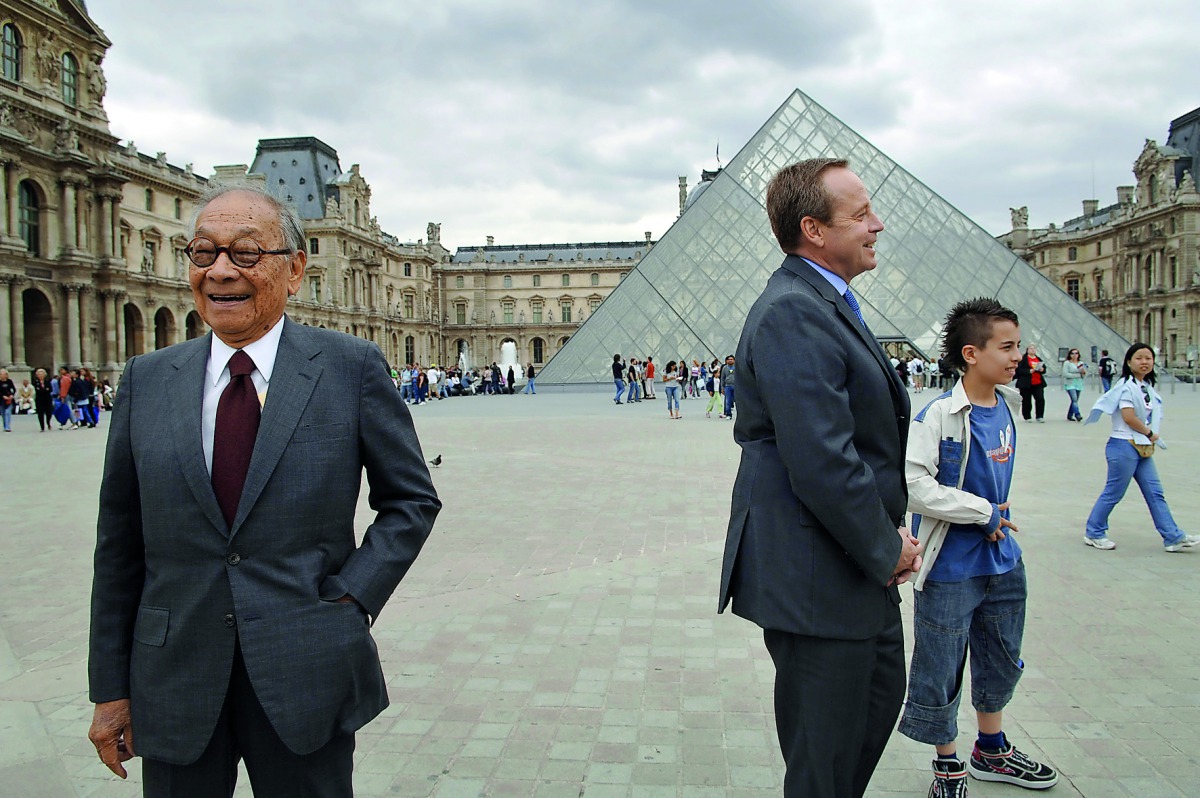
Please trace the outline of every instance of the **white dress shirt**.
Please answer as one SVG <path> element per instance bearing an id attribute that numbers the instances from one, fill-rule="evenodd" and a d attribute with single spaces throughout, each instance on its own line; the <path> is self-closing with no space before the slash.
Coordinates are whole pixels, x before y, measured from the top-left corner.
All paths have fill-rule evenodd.
<path id="1" fill-rule="evenodd" d="M 202 440 L 206 466 L 211 476 L 217 409 L 221 395 L 231 378 L 228 366 L 230 360 L 238 350 L 227 345 L 214 333 L 211 339 L 202 404 Z M 262 338 L 242 348 L 254 362 L 255 368 L 251 375 L 261 406 L 265 403 L 268 388 L 277 354 L 285 319 L 281 318 Z"/>

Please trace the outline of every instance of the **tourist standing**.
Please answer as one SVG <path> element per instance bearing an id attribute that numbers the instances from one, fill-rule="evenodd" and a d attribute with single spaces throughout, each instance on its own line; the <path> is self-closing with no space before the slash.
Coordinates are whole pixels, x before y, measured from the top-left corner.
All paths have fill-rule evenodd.
<path id="1" fill-rule="evenodd" d="M 35 409 L 38 419 L 40 431 L 44 432 L 52 429 L 54 395 L 52 386 L 52 382 L 44 368 L 39 368 L 35 371 L 33 383 L 35 394 Z"/>
<path id="2" fill-rule="evenodd" d="M 720 374 L 720 384 L 724 399 L 723 411 L 719 418 L 724 419 L 731 419 L 735 401 L 735 356 L 730 353 L 721 369 Z"/>
<path id="3" fill-rule="evenodd" d="M 680 374 L 676 367 L 675 361 L 669 361 L 664 371 L 663 379 L 669 417 L 673 419 L 681 418 L 679 398 L 681 388 L 679 384 Z"/>
<path id="4" fill-rule="evenodd" d="M 656 370 L 652 357 L 648 357 L 646 362 L 645 375 L 646 396 L 651 399 L 656 399 L 654 382 L 656 375 Z"/>
<path id="5" fill-rule="evenodd" d="M 17 390 L 6 369 L 0 368 L 0 415 L 2 415 L 4 432 L 11 432 L 11 419 L 15 405 Z"/>
<path id="6" fill-rule="evenodd" d="M 1063 387 L 1070 399 L 1069 407 L 1067 413 L 1067 420 L 1079 422 L 1083 420 L 1078 404 L 1079 399 L 1084 388 L 1084 379 L 1087 374 L 1087 364 L 1080 362 L 1080 350 L 1072 348 L 1062 366 Z"/>
<path id="7" fill-rule="evenodd" d="M 620 354 L 614 354 L 612 364 L 612 375 L 616 390 L 614 401 L 617 405 L 622 404 L 621 398 L 625 388 L 624 377 L 625 369 L 622 363 Z"/>
<path id="8" fill-rule="evenodd" d="M 1086 522 L 1085 544 L 1100 550 L 1112 550 L 1117 546 L 1107 535 L 1111 511 L 1123 497 L 1131 479 L 1136 481 L 1148 506 L 1155 527 L 1163 540 L 1165 551 L 1173 553 L 1200 544 L 1200 534 L 1186 535 L 1177 525 L 1168 507 L 1153 457 L 1157 445 L 1164 448 L 1159 435 L 1163 416 L 1163 402 L 1155 387 L 1154 352 L 1148 344 L 1136 342 L 1127 350 L 1119 379 L 1114 387 L 1098 399 L 1085 423 L 1094 423 L 1104 414 L 1111 414 L 1112 430 L 1106 444 L 1107 478 L 1106 483 Z"/>
<path id="9" fill-rule="evenodd" d="M 1021 410 L 1022 416 L 1027 423 L 1031 420 L 1031 412 L 1034 414 L 1038 423 L 1044 423 L 1045 398 L 1044 397 L 1046 365 L 1037 355 L 1037 346 L 1032 344 L 1027 347 L 1025 355 L 1018 364 L 1016 372 L 1017 387 L 1021 395 L 1022 401 Z"/>
<path id="10" fill-rule="evenodd" d="M 1101 351 L 1101 357 L 1098 365 L 1101 384 L 1102 389 L 1102 393 L 1106 393 L 1112 388 L 1112 380 L 1116 372 L 1116 365 L 1114 360 L 1109 354 L 1108 350 L 1105 349 Z"/>
<path id="11" fill-rule="evenodd" d="M 533 364 L 529 362 L 526 369 L 526 375 L 527 383 L 523 392 L 526 394 L 536 394 L 535 383 L 535 379 L 536 373 Z"/>

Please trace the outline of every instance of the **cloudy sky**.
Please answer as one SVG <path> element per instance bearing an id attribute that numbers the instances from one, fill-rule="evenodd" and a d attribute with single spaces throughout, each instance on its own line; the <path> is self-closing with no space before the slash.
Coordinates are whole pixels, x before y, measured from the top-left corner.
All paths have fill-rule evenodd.
<path id="1" fill-rule="evenodd" d="M 828 9 L 807 0 L 610 0 L 594 3 L 487 0 L 345 0 L 335 3 L 295 0 L 164 2 L 160 0 L 88 0 L 89 12 L 114 43 L 104 64 L 109 86 L 106 102 L 113 134 L 207 175 L 215 164 L 250 163 L 261 137 L 313 135 L 338 149 L 343 170 L 358 162 L 372 187 L 372 210 L 386 230 L 404 239 L 423 238 L 426 221 L 440 222 L 446 246 L 475 246 L 492 234 L 498 243 L 608 241 L 660 237 L 677 216 L 678 175 L 695 184 L 701 169 L 716 167 L 715 148 L 726 163 L 796 87 L 801 89 L 994 234 L 1009 229 L 1009 207 L 1028 205 L 1034 227 L 1076 216 L 1085 197 L 1115 203 L 1115 186 L 1132 183 L 1131 167 L 1146 138 L 1165 141 L 1170 120 L 1198 107 L 1200 3 L 1177 0 L 1135 5 L 1119 0 L 1045 2 L 839 0 Z"/>

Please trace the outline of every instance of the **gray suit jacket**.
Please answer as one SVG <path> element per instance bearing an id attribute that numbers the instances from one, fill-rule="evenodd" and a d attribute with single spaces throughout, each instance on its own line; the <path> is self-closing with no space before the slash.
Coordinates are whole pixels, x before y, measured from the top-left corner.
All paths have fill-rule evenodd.
<path id="1" fill-rule="evenodd" d="M 357 604 L 332 601 L 348 592 L 376 618 L 424 544 L 440 507 L 407 409 L 389 378 L 387 364 L 377 346 L 350 336 L 286 320 L 241 500 L 232 528 L 227 528 L 213 493 L 202 450 L 201 404 L 210 340 L 208 336 L 130 359 L 126 366 L 110 424 L 100 501 L 92 599 L 89 673 L 92 702 L 130 698 L 136 751 L 141 755 L 176 764 L 195 762 L 209 741 L 227 691 L 236 637 L 259 701 L 284 743 L 298 755 L 315 751 L 337 733 L 352 733 L 388 706 L 383 675 L 367 617 Z M 375 518 L 356 547 L 354 516 L 365 466 Z"/>
<path id="2" fill-rule="evenodd" d="M 750 311 L 737 350 L 735 439 L 743 451 L 733 494 L 718 607 L 722 612 L 732 599 L 733 611 L 765 628 L 824 638 L 863 640 L 878 634 L 899 595 L 895 587 L 885 587 L 900 556 L 901 542 L 895 530 L 903 521 L 908 498 L 903 473 L 909 414 L 909 398 L 881 348 L 826 279 L 799 257 L 788 255 Z"/>

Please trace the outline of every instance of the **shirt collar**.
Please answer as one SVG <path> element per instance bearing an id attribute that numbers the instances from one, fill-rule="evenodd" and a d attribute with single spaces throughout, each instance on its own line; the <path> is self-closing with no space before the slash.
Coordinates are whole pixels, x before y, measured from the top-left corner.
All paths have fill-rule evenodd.
<path id="1" fill-rule="evenodd" d="M 811 266 L 834 287 L 839 295 L 844 295 L 850 286 L 841 276 L 834 273 L 813 261 L 806 258 L 801 258 Z"/>
<path id="2" fill-rule="evenodd" d="M 241 349 L 254 360 L 255 367 L 266 383 L 270 381 L 284 325 L 284 316 L 263 336 Z M 229 361 L 237 350 L 227 345 L 214 333 L 211 338 L 211 344 L 208 365 L 208 377 L 212 385 L 216 385 L 227 368 Z"/>

